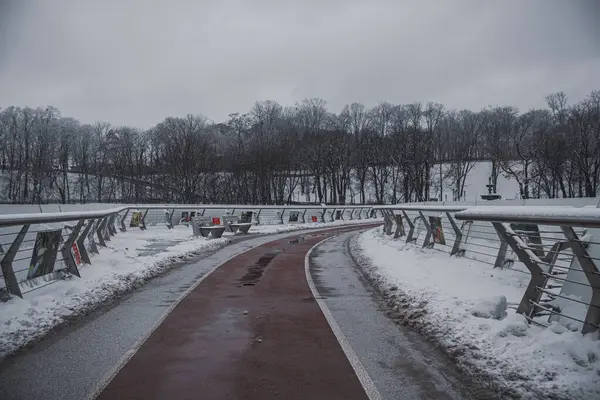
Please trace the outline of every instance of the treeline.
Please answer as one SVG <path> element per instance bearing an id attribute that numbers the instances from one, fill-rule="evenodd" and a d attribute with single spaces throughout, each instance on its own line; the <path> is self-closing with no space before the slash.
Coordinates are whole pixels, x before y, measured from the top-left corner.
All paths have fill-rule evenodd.
<path id="1" fill-rule="evenodd" d="M 288 203 L 296 200 L 341 203 L 424 201 L 449 197 L 444 182 L 452 181 L 451 197 L 456 200 L 463 198 L 466 178 L 478 160 L 492 161 L 492 181 L 502 173 L 520 183 L 522 197 L 591 197 L 597 195 L 600 176 L 600 91 L 593 91 L 587 98 L 575 104 L 568 104 L 566 95 L 560 91 L 547 97 L 547 107 L 521 113 L 514 107 L 489 107 L 478 111 L 446 109 L 439 103 L 396 105 L 384 102 L 370 109 L 358 103 L 348 104 L 337 114 L 329 111 L 324 100 L 316 98 L 304 100 L 292 107 L 284 107 L 273 101 L 260 101 L 246 114 L 231 114 L 225 123 L 212 123 L 202 116 L 169 117 L 149 130 L 113 126 L 108 123 L 83 124 L 71 118 L 62 117 L 56 108 L 31 108 L 9 107 L 0 110 L 0 201 L 19 203 L 70 202 L 117 202 L 242 203 Z"/>

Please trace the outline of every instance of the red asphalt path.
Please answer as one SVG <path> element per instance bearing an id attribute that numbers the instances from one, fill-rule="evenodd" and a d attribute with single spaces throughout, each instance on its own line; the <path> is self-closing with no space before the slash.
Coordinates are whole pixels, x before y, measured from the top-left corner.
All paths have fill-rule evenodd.
<path id="1" fill-rule="evenodd" d="M 321 310 L 312 295 L 305 276 L 304 259 L 310 248 L 328 236 L 343 231 L 368 227 L 363 225 L 315 233 L 308 233 L 270 242 L 233 258 L 219 267 L 181 301 L 98 396 L 101 400 L 130 399 L 245 399 L 249 400 L 268 399 L 355 400 L 368 398 Z"/>

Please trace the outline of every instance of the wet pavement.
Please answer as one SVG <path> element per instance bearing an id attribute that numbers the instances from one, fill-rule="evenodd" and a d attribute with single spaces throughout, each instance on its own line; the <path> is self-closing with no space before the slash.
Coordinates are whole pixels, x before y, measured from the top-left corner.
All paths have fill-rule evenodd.
<path id="1" fill-rule="evenodd" d="M 383 399 L 411 400 L 426 399 L 496 399 L 496 395 L 478 385 L 460 372 L 454 363 L 431 343 L 409 328 L 398 324 L 389 316 L 391 311 L 379 293 L 371 287 L 362 274 L 349 252 L 349 241 L 355 233 L 344 233 L 325 242 L 315 249 L 310 258 L 310 273 L 321 299 L 324 303 L 373 382 Z"/>
<path id="2" fill-rule="evenodd" d="M 307 251 L 324 236 L 314 236 L 308 239 L 298 236 L 291 239 L 281 239 L 253 249 L 223 264 L 209 276 L 181 302 L 148 339 L 101 393 L 98 399 L 248 399 L 311 399 L 368 400 L 365 392 L 310 291 L 305 279 L 304 260 Z"/>

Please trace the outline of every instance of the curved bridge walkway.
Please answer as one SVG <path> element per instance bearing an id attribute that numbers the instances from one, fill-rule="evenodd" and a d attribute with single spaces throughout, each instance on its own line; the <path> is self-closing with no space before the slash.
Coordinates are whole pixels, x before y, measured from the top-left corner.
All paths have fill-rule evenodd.
<path id="1" fill-rule="evenodd" d="M 155 280 L 101 313 L 34 347 L 33 351 L 20 354 L 0 368 L 0 392 L 12 399 L 52 398 L 113 400 L 118 399 L 290 399 L 483 399 L 495 396 L 477 390 L 473 383 L 459 373 L 454 365 L 428 342 L 394 322 L 379 294 L 366 283 L 348 250 L 350 239 L 359 231 L 373 226 L 363 225 L 250 239 L 224 249 Z M 35 385 L 28 384 L 34 371 L 38 377 Z"/>

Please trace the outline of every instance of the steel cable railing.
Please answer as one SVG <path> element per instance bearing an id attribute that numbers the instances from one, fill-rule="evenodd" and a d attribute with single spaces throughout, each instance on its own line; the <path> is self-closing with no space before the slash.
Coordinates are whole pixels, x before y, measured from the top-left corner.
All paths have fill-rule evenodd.
<path id="1" fill-rule="evenodd" d="M 384 231 L 398 239 L 447 253 L 456 257 L 465 257 L 498 268 L 509 270 L 523 276 L 526 290 L 517 308 L 531 323 L 544 326 L 558 320 L 571 329 L 581 329 L 584 333 L 597 329 L 600 324 L 600 274 L 598 267 L 600 260 L 600 209 L 585 207 L 580 208 L 564 206 L 507 206 L 497 207 L 423 204 L 380 206 L 374 208 L 384 214 Z"/>
<path id="2" fill-rule="evenodd" d="M 215 228 L 224 224 L 222 220 L 228 216 L 240 220 L 242 211 L 251 211 L 251 220 L 247 223 L 262 224 L 279 224 L 291 222 L 329 222 L 338 219 L 363 219 L 370 215 L 371 205 L 308 205 L 284 206 L 262 205 L 190 205 L 147 205 L 98 205 L 99 209 L 91 207 L 69 205 L 64 212 L 59 204 L 48 207 L 28 206 L 2 207 L 3 211 L 25 211 L 20 213 L 0 214 L 0 298 L 8 298 L 12 295 L 20 296 L 72 276 L 79 276 L 78 266 L 82 263 L 90 263 L 90 253 L 96 253 L 113 236 L 130 228 L 146 229 L 150 226 L 163 226 L 170 229 L 179 224 L 198 224 L 200 217 L 214 217 L 219 221 L 206 223 Z M 194 215 L 193 219 L 181 218 Z"/>

